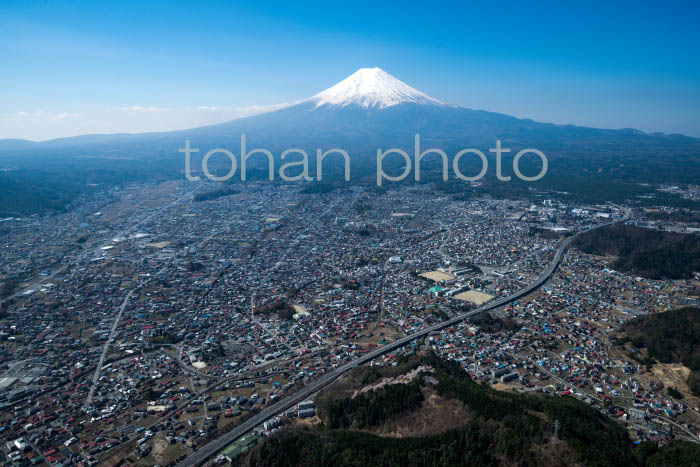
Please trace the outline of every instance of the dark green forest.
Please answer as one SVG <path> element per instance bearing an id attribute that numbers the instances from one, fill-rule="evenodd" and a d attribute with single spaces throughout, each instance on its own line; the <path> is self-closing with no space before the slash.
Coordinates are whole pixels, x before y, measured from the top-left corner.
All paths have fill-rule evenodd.
<path id="1" fill-rule="evenodd" d="M 692 277 L 693 273 L 700 270 L 700 235 L 668 232 L 626 225 L 616 225 L 610 227 L 594 230 L 579 236 L 574 243 L 577 248 L 586 253 L 600 255 L 612 255 L 619 257 L 612 265 L 613 268 L 652 279 L 684 279 Z"/>
<path id="2" fill-rule="evenodd" d="M 418 384 L 400 385 L 402 390 L 386 386 L 372 395 L 349 402 L 345 399 L 330 403 L 332 408 L 323 418 L 325 425 L 314 429 L 290 429 L 262 444 L 243 462 L 252 466 L 376 466 L 559 465 L 616 466 L 695 466 L 700 447 L 689 443 L 675 442 L 667 446 L 645 443 L 635 447 L 624 428 L 598 411 L 574 399 L 524 395 L 501 392 L 474 382 L 458 364 L 432 356 L 424 359 L 420 364 L 432 366 L 431 376 L 437 380 L 435 388 L 441 397 L 460 400 L 471 414 L 462 426 L 433 436 L 398 438 L 387 438 L 359 430 L 332 428 L 336 426 L 354 426 L 352 421 L 371 420 L 377 423 L 420 404 L 415 390 L 426 384 L 424 375 Z M 557 439 L 553 440 L 552 429 L 556 419 L 561 425 Z M 385 417 L 370 418 L 367 414 L 383 411 Z"/>
<path id="3" fill-rule="evenodd" d="M 233 195 L 239 193 L 239 191 L 227 186 L 225 186 L 218 189 L 195 195 L 193 200 L 196 202 L 200 202 L 212 200 L 227 196 Z"/>
<path id="4" fill-rule="evenodd" d="M 0 159 L 0 217 L 20 217 L 36 214 L 47 214 L 66 211 L 71 203 L 80 196 L 103 191 L 135 181 L 164 181 L 179 176 L 179 165 L 158 159 L 140 161 L 79 158 L 57 159 L 49 157 L 24 161 Z M 3 166 L 13 167 L 2 171 Z"/>
<path id="5" fill-rule="evenodd" d="M 422 392 L 417 384 L 397 384 L 388 386 L 382 390 L 363 393 L 354 398 L 346 398 L 332 401 L 327 409 L 328 417 L 328 423 L 331 428 L 356 428 L 360 429 L 370 426 L 378 426 L 393 416 L 417 408 L 423 400 Z"/>
<path id="6" fill-rule="evenodd" d="M 62 212 L 70 201 L 80 194 L 87 191 L 87 187 L 60 180 L 54 180 L 38 171 L 15 174 L 11 176 L 0 172 L 0 217 L 19 217 L 30 214 L 49 212 Z"/>

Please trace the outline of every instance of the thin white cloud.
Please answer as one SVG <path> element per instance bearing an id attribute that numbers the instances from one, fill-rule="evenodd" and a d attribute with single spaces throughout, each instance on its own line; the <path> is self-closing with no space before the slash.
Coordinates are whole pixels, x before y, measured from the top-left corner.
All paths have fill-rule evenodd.
<path id="1" fill-rule="evenodd" d="M 61 113 L 55 116 L 56 121 L 57 120 L 61 120 L 78 119 L 83 117 L 83 115 L 78 113 Z"/>
<path id="2" fill-rule="evenodd" d="M 263 113 L 275 110 L 277 110 L 297 104 L 303 101 L 299 100 L 289 103 L 284 103 L 264 106 L 256 105 L 238 108 L 239 110 L 253 112 Z"/>
<path id="3" fill-rule="evenodd" d="M 132 111 L 153 112 L 158 112 L 170 110 L 172 109 L 158 107 L 148 106 L 143 106 L 135 105 L 133 106 L 124 106 L 120 108 L 121 110 L 126 111 Z"/>
<path id="4" fill-rule="evenodd" d="M 257 105 L 237 107 L 206 105 L 183 107 L 165 107 L 142 105 L 134 105 L 97 109 L 76 109 L 60 112 L 48 112 L 43 110 L 27 111 L 20 111 L 0 116 L 0 138 L 23 138 L 37 141 L 85 134 L 162 132 L 192 128 L 215 124 L 277 110 L 298 103 L 297 102 L 268 105 Z"/>
<path id="5" fill-rule="evenodd" d="M 40 110 L 36 110 L 38 111 L 20 111 L 16 112 L 16 116 L 22 118 L 29 118 L 40 117 L 48 115 L 48 113 Z"/>

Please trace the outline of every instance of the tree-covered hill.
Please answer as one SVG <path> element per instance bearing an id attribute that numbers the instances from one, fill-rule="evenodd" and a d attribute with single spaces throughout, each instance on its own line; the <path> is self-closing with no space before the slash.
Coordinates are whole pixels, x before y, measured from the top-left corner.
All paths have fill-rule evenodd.
<path id="1" fill-rule="evenodd" d="M 692 277 L 694 272 L 700 271 L 700 235 L 668 232 L 626 225 L 616 225 L 610 227 L 591 231 L 578 237 L 575 242 L 575 246 L 585 253 L 601 255 L 613 255 L 619 258 L 611 265 L 616 269 L 652 279 L 682 279 Z"/>
<path id="2" fill-rule="evenodd" d="M 574 399 L 527 395 L 502 392 L 474 382 L 458 364 L 432 356 L 422 360 L 419 364 L 430 366 L 429 370 L 401 389 L 384 386 L 361 398 L 346 397 L 347 392 L 341 391 L 342 396 L 321 398 L 320 412 L 324 424 L 319 428 L 290 428 L 259 446 L 242 463 L 253 466 L 374 466 L 561 465 L 620 466 L 693 465 L 700 453 L 700 447 L 689 443 L 674 443 L 668 447 L 647 443 L 635 448 L 624 428 L 598 411 Z M 458 400 L 470 414 L 459 426 L 434 435 L 413 437 L 382 437 L 364 430 L 332 427 L 359 427 L 377 424 L 419 408 L 422 402 L 419 389 L 428 387 L 437 392 L 442 399 Z M 557 436 L 552 435 L 556 420 L 560 427 Z M 368 372 L 360 372 L 358 377 L 367 381 Z"/>
<path id="3" fill-rule="evenodd" d="M 680 309 L 667 311 L 662 313 L 652 314 L 639 317 L 626 323 L 621 330 L 624 334 L 623 340 L 630 340 L 633 346 L 639 348 L 646 348 L 648 356 L 663 363 L 681 363 L 689 367 L 692 371 L 688 380 L 689 387 L 693 393 L 700 396 L 700 309 L 692 307 L 688 307 Z"/>

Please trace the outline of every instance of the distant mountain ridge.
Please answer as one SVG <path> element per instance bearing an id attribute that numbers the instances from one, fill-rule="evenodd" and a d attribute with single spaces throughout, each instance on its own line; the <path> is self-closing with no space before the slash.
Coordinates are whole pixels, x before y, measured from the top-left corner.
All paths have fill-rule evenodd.
<path id="1" fill-rule="evenodd" d="M 235 145 L 244 132 L 250 141 L 270 148 L 299 146 L 318 147 L 323 144 L 368 147 L 390 144 L 411 144 L 414 133 L 420 133 L 424 140 L 465 147 L 479 147 L 501 139 L 520 146 L 542 146 L 555 150 L 627 150 L 641 146 L 655 150 L 700 151 L 700 139 L 675 134 L 647 133 L 632 129 L 611 130 L 537 122 L 497 113 L 449 105 L 406 84 L 379 68 L 362 68 L 341 82 L 297 104 L 266 113 L 209 126 L 175 131 L 132 134 L 99 134 L 62 138 L 37 143 L 24 140 L 0 140 L 0 153 L 44 150 L 52 148 L 71 148 L 95 151 L 116 150 L 145 155 L 154 150 L 167 150 L 177 157 L 177 148 L 186 138 L 202 145 Z"/>
<path id="2" fill-rule="evenodd" d="M 414 151 L 414 135 L 420 134 L 421 150 L 436 148 L 444 150 L 450 158 L 465 147 L 481 150 L 489 160 L 483 188 L 473 190 L 462 180 L 455 179 L 451 165 L 449 180 L 439 189 L 454 196 L 464 197 L 486 195 L 520 199 L 547 192 L 549 197 L 558 194 L 587 202 L 626 201 L 689 207 L 693 202 L 657 192 L 654 187 L 661 183 L 696 184 L 700 177 L 700 139 L 680 135 L 650 134 L 632 129 L 611 130 L 537 122 L 497 113 L 449 105 L 410 86 L 378 68 L 366 68 L 359 70 L 341 82 L 315 95 L 274 111 L 213 125 L 177 131 L 131 134 L 93 134 L 36 142 L 21 140 L 0 140 L 0 170 L 7 181 L 0 189 L 0 212 L 20 215 L 56 210 L 78 194 L 131 181 L 184 178 L 184 158 L 180 150 L 188 139 L 192 147 L 200 150 L 191 160 L 196 171 L 201 168 L 200 158 L 211 149 L 224 148 L 239 156 L 241 152 L 241 135 L 245 133 L 247 151 L 260 148 L 271 150 L 276 159 L 274 170 L 279 170 L 281 153 L 286 149 L 297 148 L 307 150 L 313 174 L 316 149 L 344 148 L 351 156 L 351 183 L 367 183 L 376 178 L 376 155 L 378 149 L 402 148 L 412 155 Z M 516 180 L 506 183 L 496 180 L 492 152 L 497 140 L 512 151 L 504 156 L 505 173 L 513 173 L 510 159 L 521 149 L 534 148 L 546 154 L 549 164 L 546 176 L 538 182 L 523 184 Z M 431 155 L 424 160 L 422 182 L 440 181 L 438 156 Z M 335 156 L 323 168 L 323 183 L 342 178 L 343 169 Z M 255 156 L 250 165 L 254 179 L 268 179 L 262 156 Z M 527 156 L 519 167 L 530 176 L 540 173 L 539 159 Z M 478 174 L 481 167 L 479 159 L 464 157 L 463 174 Z M 402 168 L 396 155 L 386 160 L 389 172 L 396 173 Z M 217 160 L 214 170 L 229 170 Z"/>

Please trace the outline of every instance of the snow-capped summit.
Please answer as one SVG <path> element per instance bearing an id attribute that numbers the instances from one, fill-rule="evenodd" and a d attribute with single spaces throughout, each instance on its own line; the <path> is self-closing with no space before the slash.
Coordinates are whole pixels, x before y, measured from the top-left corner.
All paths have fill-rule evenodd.
<path id="1" fill-rule="evenodd" d="M 315 103 L 317 107 L 325 105 L 341 106 L 358 105 L 367 108 L 384 108 L 407 102 L 424 104 L 441 105 L 445 104 L 411 87 L 376 66 L 375 68 L 361 68 L 344 80 L 307 100 L 309 102 Z"/>

